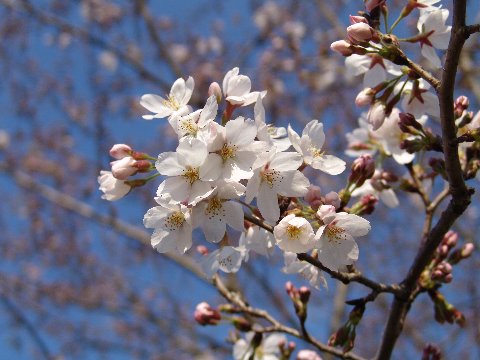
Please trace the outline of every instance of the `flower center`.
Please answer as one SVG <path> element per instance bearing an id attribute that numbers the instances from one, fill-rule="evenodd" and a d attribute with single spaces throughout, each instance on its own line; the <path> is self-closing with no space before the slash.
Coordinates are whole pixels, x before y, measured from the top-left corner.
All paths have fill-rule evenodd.
<path id="1" fill-rule="evenodd" d="M 176 211 L 166 218 L 165 223 L 165 228 L 170 231 L 173 231 L 178 229 L 182 226 L 185 221 L 185 217 L 183 213 L 180 211 Z"/>
<path id="2" fill-rule="evenodd" d="M 330 242 L 340 243 L 342 241 L 346 239 L 345 229 L 339 227 L 332 223 L 333 224 L 329 224 L 326 228 L 326 234 Z"/>
<path id="3" fill-rule="evenodd" d="M 197 168 L 193 168 L 189 166 L 187 166 L 182 175 L 190 184 L 191 185 L 196 181 L 199 179 L 199 169 Z"/>
<path id="4" fill-rule="evenodd" d="M 224 144 L 222 148 L 219 152 L 219 154 L 222 158 L 224 162 L 230 158 L 234 158 L 236 153 L 237 147 L 234 145 L 229 146 L 228 144 Z"/>
<path id="5" fill-rule="evenodd" d="M 276 181 L 282 182 L 282 177 L 280 174 L 280 172 L 272 169 L 270 170 L 265 170 L 261 171 L 260 175 L 261 177 L 261 181 L 266 182 L 271 189 Z"/>
<path id="6" fill-rule="evenodd" d="M 212 197 L 208 202 L 208 204 L 205 211 L 205 213 L 211 220 L 214 216 L 218 216 L 223 209 L 223 204 L 221 200 L 217 197 Z"/>
<path id="7" fill-rule="evenodd" d="M 169 95 L 166 99 L 162 101 L 162 104 L 167 107 L 173 110 L 177 110 L 181 107 L 180 106 L 177 100 L 174 96 Z"/>
<path id="8" fill-rule="evenodd" d="M 324 151 L 322 151 L 316 147 L 314 146 L 313 145 L 310 149 L 310 151 L 312 155 L 314 158 L 321 157 L 324 153 Z"/>
<path id="9" fill-rule="evenodd" d="M 298 240 L 302 232 L 302 229 L 293 225 L 288 225 L 286 229 L 286 233 L 288 234 L 289 240 Z"/>
<path id="10" fill-rule="evenodd" d="M 188 134 L 195 135 L 197 134 L 198 128 L 197 124 L 196 123 L 191 117 L 187 117 L 187 118 L 179 120 L 179 126 L 181 130 Z"/>

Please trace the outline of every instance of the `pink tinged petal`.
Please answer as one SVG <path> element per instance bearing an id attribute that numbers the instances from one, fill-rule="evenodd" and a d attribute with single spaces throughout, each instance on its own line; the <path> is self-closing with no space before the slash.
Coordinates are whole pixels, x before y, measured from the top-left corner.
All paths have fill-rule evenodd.
<path id="1" fill-rule="evenodd" d="M 296 170 L 301 166 L 302 162 L 302 156 L 295 152 L 281 152 L 275 154 L 273 158 L 270 162 L 270 168 L 280 172 Z"/>
<path id="2" fill-rule="evenodd" d="M 257 205 L 263 217 L 270 223 L 276 223 L 280 216 L 280 211 L 278 203 L 277 193 L 266 184 L 262 183 L 260 186 L 257 197 Z M 248 192 L 248 186 L 247 188 L 247 194 Z"/>
<path id="3" fill-rule="evenodd" d="M 310 185 L 308 178 L 299 171 L 295 170 L 282 173 L 282 181 L 274 182 L 274 188 L 276 192 L 283 196 L 294 197 L 300 197 L 304 196 L 308 192 L 308 188 Z"/>
<path id="4" fill-rule="evenodd" d="M 303 151 L 300 145 L 300 141 L 301 141 L 300 137 L 291 127 L 289 123 L 288 128 L 288 138 L 290 141 L 294 149 L 299 153 L 303 155 Z"/>
<path id="5" fill-rule="evenodd" d="M 250 92 L 251 88 L 251 81 L 247 76 L 243 75 L 238 75 L 234 77 L 233 77 L 228 81 L 228 85 L 226 93 L 227 97 L 234 96 L 240 96 L 242 97 Z"/>
<path id="6" fill-rule="evenodd" d="M 185 169 L 183 165 L 179 163 L 178 154 L 174 152 L 166 152 L 159 154 L 158 159 L 155 164 L 156 169 L 161 175 L 172 176 L 178 176 L 182 174 Z"/>
<path id="7" fill-rule="evenodd" d="M 257 129 L 254 122 L 249 119 L 246 120 L 242 117 L 238 117 L 237 119 L 227 122 L 225 127 L 226 133 L 226 137 L 229 145 L 235 145 L 239 148 L 243 148 L 247 146 L 252 144 L 255 138 L 257 133 Z"/>
<path id="8" fill-rule="evenodd" d="M 257 196 L 261 182 L 260 177 L 260 170 L 256 170 L 253 175 L 248 181 L 246 189 L 246 198 L 245 200 L 247 204 L 251 203 L 252 200 Z"/>
<path id="9" fill-rule="evenodd" d="M 311 167 L 322 171 L 331 175 L 337 175 L 343 172 L 346 167 L 346 163 L 338 157 L 331 155 L 323 155 L 323 156 L 316 158 L 312 161 Z"/>
<path id="10" fill-rule="evenodd" d="M 311 139 L 311 143 L 320 150 L 323 146 L 325 141 L 325 135 L 323 129 L 323 123 L 318 122 L 318 120 L 311 120 L 305 127 L 302 133 L 302 137 L 307 136 Z"/>
<path id="11" fill-rule="evenodd" d="M 380 192 L 379 196 L 382 202 L 387 206 L 391 208 L 395 208 L 399 205 L 399 201 L 395 193 L 392 189 L 387 189 Z"/>
<path id="12" fill-rule="evenodd" d="M 186 138 L 182 138 L 179 142 L 176 152 L 184 158 L 184 162 L 189 165 L 193 167 L 198 167 L 204 163 L 208 155 L 207 146 L 203 141 L 195 138 L 191 139 Z"/>
<path id="13" fill-rule="evenodd" d="M 335 225 L 343 229 L 351 235 L 355 237 L 360 236 L 365 236 L 370 231 L 371 227 L 369 221 L 357 215 L 344 213 L 337 213 L 335 220 L 336 221 Z"/>
<path id="14" fill-rule="evenodd" d="M 241 204 L 232 201 L 228 201 L 223 203 L 223 207 L 225 210 L 227 224 L 236 230 L 240 231 L 244 231 L 244 214 L 243 209 Z"/>
<path id="15" fill-rule="evenodd" d="M 203 164 L 199 169 L 199 174 L 200 178 L 204 181 L 213 181 L 218 179 L 222 173 L 223 161 L 220 155 L 211 153 L 207 157 Z"/>
<path id="16" fill-rule="evenodd" d="M 347 68 L 347 74 L 351 75 L 352 76 L 357 76 L 366 72 L 369 70 L 371 62 L 371 58 L 369 57 L 370 56 L 353 54 L 351 55 L 345 59 L 345 64 Z"/>

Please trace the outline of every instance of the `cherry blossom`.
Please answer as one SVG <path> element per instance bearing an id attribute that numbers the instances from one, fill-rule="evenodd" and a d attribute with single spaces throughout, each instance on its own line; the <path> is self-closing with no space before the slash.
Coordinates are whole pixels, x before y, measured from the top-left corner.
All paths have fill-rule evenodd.
<path id="1" fill-rule="evenodd" d="M 191 210 L 185 206 L 180 204 L 161 204 L 163 205 L 154 207 L 148 210 L 144 217 L 144 226 L 148 228 L 153 228 L 154 230 L 151 240 L 151 244 L 159 253 L 176 252 L 183 255 L 192 245 L 192 223 L 190 214 Z"/>
<path id="2" fill-rule="evenodd" d="M 242 262 L 246 255 L 245 249 L 241 247 L 223 246 L 225 247 L 220 248 L 207 255 L 203 260 L 201 264 L 201 268 L 205 273 L 208 278 L 210 278 L 219 270 L 220 270 L 226 273 L 233 273 L 237 272 L 240 268 Z"/>
<path id="3" fill-rule="evenodd" d="M 313 249 L 315 245 L 314 233 L 311 225 L 304 217 L 297 217 L 291 214 L 284 217 L 274 228 L 273 233 L 278 247 L 284 251 L 296 253 L 302 253 Z"/>
<path id="4" fill-rule="evenodd" d="M 369 232 L 371 227 L 369 222 L 359 216 L 343 212 L 335 213 L 335 208 L 330 205 L 323 205 L 318 209 L 317 216 L 323 223 L 315 234 L 315 238 L 318 242 L 316 247 L 319 249 L 318 260 L 327 267 L 332 270 L 338 271 L 347 265 L 350 265 L 358 259 L 359 251 L 357 243 L 355 241 L 354 236 L 364 236 Z"/>
<path id="5" fill-rule="evenodd" d="M 143 118 L 149 120 L 156 118 L 163 118 L 175 115 L 184 115 L 190 112 L 190 109 L 187 105 L 192 95 L 194 86 L 194 79 L 190 76 L 186 81 L 181 78 L 177 79 L 172 86 L 169 94 L 166 99 L 158 95 L 150 94 L 143 95 L 141 98 L 140 104 L 148 110 L 154 113 L 154 115 L 143 115 Z"/>
<path id="6" fill-rule="evenodd" d="M 301 138 L 289 125 L 288 130 L 289 139 L 296 151 L 301 154 L 305 163 L 315 169 L 317 169 L 332 175 L 338 175 L 344 171 L 346 165 L 344 161 L 332 155 L 327 155 L 321 150 L 325 141 L 325 135 L 323 131 L 323 124 L 318 122 L 318 120 L 312 120 L 304 127 Z"/>
<path id="7" fill-rule="evenodd" d="M 404 87 L 403 94 L 404 96 L 401 104 L 404 112 L 412 114 L 415 118 L 419 118 L 424 115 L 427 114 L 437 118 L 440 116 L 440 110 L 439 101 L 435 94 L 430 91 L 429 92 L 430 86 L 424 79 L 420 79 L 413 82 L 408 82 Z M 401 85 L 399 84 L 397 88 Z"/>
<path id="8" fill-rule="evenodd" d="M 246 231 L 241 234 L 239 241 L 239 245 L 247 250 L 247 252 L 253 251 L 258 254 L 269 257 L 273 253 L 275 241 L 273 234 L 267 230 L 255 225 L 250 227 Z"/>
<path id="9" fill-rule="evenodd" d="M 258 140 L 265 142 L 269 147 L 274 146 L 276 147 L 278 151 L 284 151 L 288 149 L 291 145 L 290 141 L 287 134 L 287 130 L 283 127 L 275 127 L 269 124 L 267 125 L 265 121 L 265 110 L 262 101 L 261 96 L 259 95 L 255 104 L 254 111 L 254 115 L 255 123 L 257 127 L 257 136 Z"/>
<path id="10" fill-rule="evenodd" d="M 172 127 L 177 134 L 179 138 L 187 136 L 196 138 L 201 130 L 205 128 L 209 124 L 214 121 L 217 114 L 218 108 L 218 104 L 216 100 L 215 96 L 210 96 L 207 101 L 206 104 L 202 110 L 198 110 L 192 113 L 186 115 L 180 116 L 171 116 L 169 121 Z"/>
<path id="11" fill-rule="evenodd" d="M 244 194 L 245 188 L 242 184 L 230 181 L 225 183 L 225 180 L 222 184 L 218 184 L 214 191 L 207 198 L 200 202 L 194 207 L 193 212 L 194 224 L 201 227 L 205 235 L 207 241 L 217 243 L 221 241 L 225 233 L 227 224 L 238 231 L 243 231 L 243 217 L 244 219 L 242 205 L 229 199 L 235 199 Z"/>
<path id="12" fill-rule="evenodd" d="M 103 192 L 102 199 L 110 201 L 114 201 L 118 200 L 122 198 L 131 190 L 131 186 L 127 184 L 122 180 L 117 179 L 113 176 L 112 172 L 102 170 L 98 177 L 99 189 Z"/>
<path id="13" fill-rule="evenodd" d="M 254 346 L 255 341 L 254 337 L 256 333 L 250 332 L 246 334 L 245 339 L 240 339 L 235 342 L 233 349 L 233 356 L 235 360 L 280 360 L 281 358 L 280 344 L 287 344 L 287 338 L 282 334 L 269 334 L 264 337 L 258 346 Z"/>
<path id="14" fill-rule="evenodd" d="M 306 280 L 312 286 L 317 289 L 319 289 L 321 285 L 326 288 L 327 284 L 326 280 L 322 273 L 318 268 L 311 264 L 305 261 L 300 261 L 297 257 L 297 253 L 288 252 L 284 252 L 284 259 L 285 265 L 282 269 L 283 272 L 287 274 L 298 274 Z"/>
<path id="15" fill-rule="evenodd" d="M 251 88 L 251 81 L 249 77 L 244 75 L 239 75 L 239 69 L 240 68 L 236 67 L 229 71 L 228 71 L 224 78 L 222 83 L 223 93 L 225 97 L 226 101 L 233 105 L 240 106 L 246 106 L 251 104 L 255 102 L 260 93 L 262 98 L 266 96 L 266 91 L 258 92 L 250 92 Z"/>
<path id="16" fill-rule="evenodd" d="M 447 49 L 451 31 L 451 26 L 447 26 L 445 23 L 450 12 L 446 9 L 436 9 L 429 11 L 423 11 L 420 16 L 417 25 L 417 27 L 421 35 L 420 42 L 422 55 L 429 60 L 432 66 L 439 69 L 441 66 L 441 61 L 435 50 L 436 49 L 444 50 Z"/>
<path id="17" fill-rule="evenodd" d="M 353 54 L 345 59 L 345 63 L 348 76 L 358 76 L 364 74 L 363 83 L 363 88 L 372 88 L 385 81 L 396 76 L 400 76 L 402 73 L 400 67 L 376 54 L 369 54 L 361 55 Z"/>
<path id="18" fill-rule="evenodd" d="M 257 205 L 263 217 L 268 221 L 272 223 L 276 223 L 280 216 L 280 211 L 277 199 L 277 195 L 292 197 L 304 196 L 308 192 L 309 181 L 298 169 L 302 163 L 301 155 L 291 152 L 277 152 L 274 147 L 270 152 L 266 153 L 260 154 L 252 167 L 254 174 L 247 183 L 246 198 L 246 202 L 249 203 L 257 196 Z"/>
<path id="19" fill-rule="evenodd" d="M 355 189 L 352 193 L 352 197 L 356 197 L 368 195 L 372 195 L 376 198 L 381 200 L 385 205 L 391 208 L 395 208 L 399 205 L 399 201 L 394 191 L 390 186 L 385 180 L 381 178 L 381 170 L 377 169 L 372 179 L 368 179 L 363 185 Z"/>
<path id="20" fill-rule="evenodd" d="M 155 166 L 160 174 L 170 176 L 163 183 L 162 193 L 168 193 L 172 200 L 179 202 L 195 203 L 199 198 L 207 196 L 213 190 L 211 181 L 218 179 L 221 169 L 221 160 L 212 154 L 208 154 L 207 145 L 202 141 L 198 139 L 181 138 L 179 142 L 176 152 L 166 152 L 159 155 Z"/>

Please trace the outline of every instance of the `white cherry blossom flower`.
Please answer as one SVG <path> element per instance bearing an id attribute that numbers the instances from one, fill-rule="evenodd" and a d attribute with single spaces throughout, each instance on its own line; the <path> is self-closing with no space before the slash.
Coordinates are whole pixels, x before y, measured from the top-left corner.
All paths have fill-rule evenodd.
<path id="1" fill-rule="evenodd" d="M 176 152 L 166 152 L 159 155 L 155 165 L 160 174 L 170 176 L 161 184 L 162 190 L 160 196 L 167 193 L 173 201 L 194 204 L 200 199 L 209 195 L 213 189 L 211 182 L 219 178 L 221 167 L 220 159 L 212 154 L 208 154 L 207 146 L 201 139 L 194 139 L 182 138 L 179 142 Z"/>
<path id="2" fill-rule="evenodd" d="M 206 256 L 201 263 L 201 268 L 205 273 L 208 278 L 210 278 L 219 270 L 220 270 L 226 273 L 233 273 L 237 272 L 240 268 L 242 262 L 245 257 L 246 253 L 245 248 L 240 247 L 225 246 L 221 248 L 214 251 Z"/>
<path id="3" fill-rule="evenodd" d="M 332 155 L 327 155 L 321 150 L 325 141 L 325 135 L 323 129 L 323 124 L 318 122 L 318 120 L 312 120 L 304 127 L 301 138 L 289 125 L 288 130 L 289 138 L 293 146 L 298 153 L 301 154 L 305 163 L 315 169 L 317 169 L 332 175 L 338 175 L 344 171 L 346 165 L 344 161 Z"/>
<path id="4" fill-rule="evenodd" d="M 154 115 L 143 115 L 143 118 L 149 120 L 156 118 L 163 118 L 175 115 L 185 115 L 191 111 L 190 107 L 187 105 L 193 92 L 194 84 L 194 79 L 190 76 L 186 81 L 181 78 L 177 79 L 172 86 L 169 94 L 166 99 L 158 95 L 150 94 L 143 95 L 141 98 L 140 104 L 148 110 L 154 113 Z"/>
<path id="5" fill-rule="evenodd" d="M 240 339 L 235 342 L 233 349 L 233 356 L 235 360 L 280 360 L 281 357 L 280 344 L 287 344 L 287 338 L 282 334 L 270 334 L 265 336 L 257 347 L 254 347 L 253 341 L 255 333 L 250 332 L 246 334 L 245 339 Z"/>
<path id="6" fill-rule="evenodd" d="M 319 250 L 318 260 L 327 267 L 332 270 L 338 271 L 347 265 L 351 265 L 358 259 L 359 251 L 357 243 L 355 241 L 354 236 L 364 236 L 369 232 L 371 227 L 369 222 L 359 216 L 344 212 L 336 213 L 334 207 L 330 205 L 322 205 L 317 212 L 317 217 L 321 219 L 323 224 L 318 230 L 315 237 L 318 242 L 317 246 Z"/>
<path id="7" fill-rule="evenodd" d="M 180 116 L 171 116 L 169 121 L 179 138 L 185 137 L 187 136 L 196 138 L 201 130 L 205 128 L 208 124 L 215 120 L 217 114 L 218 108 L 218 104 L 216 100 L 215 96 L 211 95 L 208 99 L 203 109 L 194 112 L 186 115 Z"/>
<path id="8" fill-rule="evenodd" d="M 422 79 L 420 79 L 413 82 L 407 82 L 404 88 L 403 93 L 402 107 L 404 112 L 412 114 L 415 118 L 419 118 L 424 115 L 428 114 L 439 119 L 440 114 L 438 97 L 429 91 L 430 85 Z M 397 88 L 403 85 L 398 83 Z"/>
<path id="9" fill-rule="evenodd" d="M 207 241 L 217 243 L 221 241 L 226 231 L 226 224 L 239 231 L 243 231 L 244 227 L 243 221 L 244 217 L 243 209 L 241 204 L 230 200 L 238 198 L 245 192 L 245 187 L 240 183 L 229 181 L 223 181 L 222 183 L 218 183 L 214 191 L 205 199 L 200 202 L 194 207 L 193 212 L 194 224 L 200 226 L 204 233 Z"/>
<path id="10" fill-rule="evenodd" d="M 304 217 L 296 217 L 293 213 L 283 218 L 274 228 L 273 234 L 274 234 L 276 242 L 279 248 L 286 252 L 303 253 L 313 249 L 316 243 L 312 226 Z"/>
<path id="11" fill-rule="evenodd" d="M 394 108 L 389 116 L 385 120 L 384 124 L 377 130 L 374 133 L 377 140 L 381 145 L 386 155 L 392 156 L 396 162 L 402 165 L 410 163 L 415 158 L 415 154 L 408 153 L 405 149 L 401 149 L 400 145 L 403 140 L 414 138 L 414 136 L 405 133 L 401 131 L 398 125 L 400 119 L 399 115 L 401 111 L 397 108 Z M 426 123 L 427 116 L 423 116 L 418 120 L 422 124 Z"/>
<path id="12" fill-rule="evenodd" d="M 244 75 L 239 75 L 239 69 L 240 68 L 236 67 L 229 71 L 228 71 L 224 78 L 222 83 L 223 93 L 225 97 L 226 101 L 233 105 L 242 106 L 246 106 L 254 103 L 260 94 L 262 98 L 266 96 L 266 91 L 258 92 L 250 92 L 251 88 L 251 81 L 249 77 Z"/>
<path id="13" fill-rule="evenodd" d="M 308 192 L 309 181 L 298 169 L 302 163 L 302 158 L 298 153 L 288 152 L 277 152 L 275 148 L 267 153 L 260 154 L 252 167 L 254 173 L 247 183 L 246 202 L 249 203 L 257 196 L 257 205 L 263 217 L 269 222 L 276 223 L 280 216 L 280 211 L 277 199 L 277 195 L 292 197 L 304 196 Z"/>
<path id="14" fill-rule="evenodd" d="M 268 257 L 273 253 L 275 241 L 274 237 L 272 233 L 258 226 L 254 225 L 249 227 L 246 231 L 242 233 L 239 242 L 240 247 L 244 247 L 247 252 L 252 251 L 256 252 L 258 254 Z"/>
<path id="15" fill-rule="evenodd" d="M 151 244 L 159 253 L 176 252 L 183 255 L 192 245 L 192 225 L 190 213 L 190 209 L 180 204 L 161 204 L 163 205 L 154 207 L 148 210 L 144 217 L 144 223 L 145 227 L 155 229 L 151 238 Z"/>
<path id="16" fill-rule="evenodd" d="M 372 195 L 376 198 L 381 200 L 386 206 L 390 208 L 394 208 L 399 205 L 399 201 L 393 189 L 380 177 L 381 170 L 376 168 L 374 176 L 370 179 L 366 180 L 363 185 L 355 189 L 352 193 L 352 197 L 356 197 L 368 195 Z"/>
<path id="17" fill-rule="evenodd" d="M 265 144 L 262 142 L 254 141 L 257 133 L 257 129 L 253 120 L 238 117 L 236 119 L 228 121 L 224 128 L 216 123 L 210 129 L 211 136 L 208 141 L 208 149 L 212 156 L 218 157 L 216 161 L 221 165 L 221 177 L 225 179 L 230 179 L 236 181 L 243 179 L 249 179 L 252 175 L 251 168 L 257 156 L 258 152 L 262 152 L 265 148 Z"/>
<path id="18" fill-rule="evenodd" d="M 275 127 L 271 125 L 267 125 L 265 121 L 265 110 L 262 101 L 261 96 L 259 95 L 255 104 L 254 113 L 255 123 L 257 127 L 257 136 L 258 140 L 265 142 L 267 145 L 276 147 L 278 151 L 284 151 L 288 149 L 291 145 L 290 140 L 288 137 L 287 130 L 283 127 Z"/>
<path id="19" fill-rule="evenodd" d="M 110 201 L 114 201 L 118 200 L 122 198 L 131 190 L 131 186 L 127 184 L 122 180 L 115 178 L 111 172 L 102 170 L 98 176 L 99 190 L 103 191 L 102 199 Z"/>
<path id="20" fill-rule="evenodd" d="M 359 127 L 350 132 L 346 134 L 348 145 L 345 154 L 352 157 L 358 157 L 367 154 L 373 156 L 377 151 L 378 147 L 376 143 L 377 140 L 374 134 L 372 125 L 368 123 L 366 118 L 367 114 L 366 113 L 362 113 L 358 120 Z"/>
<path id="21" fill-rule="evenodd" d="M 322 273 L 318 268 L 311 264 L 305 261 L 300 261 L 297 257 L 297 253 L 285 252 L 284 255 L 284 259 L 285 265 L 282 269 L 283 272 L 287 274 L 298 274 L 306 280 L 312 286 L 318 290 L 321 286 L 327 288 L 327 283 L 325 278 Z"/>
<path id="22" fill-rule="evenodd" d="M 435 50 L 436 49 L 444 50 L 448 48 L 451 30 L 451 26 L 447 26 L 445 23 L 450 12 L 446 9 L 435 8 L 432 10 L 422 11 L 417 24 L 417 27 L 421 35 L 423 35 L 420 41 L 422 55 L 429 60 L 432 66 L 439 69 L 441 66 L 441 61 Z"/>
<path id="23" fill-rule="evenodd" d="M 402 74 L 400 67 L 376 54 L 371 54 L 361 55 L 353 54 L 345 59 L 345 63 L 347 71 L 347 76 L 353 77 L 354 76 L 358 76 L 364 74 L 363 83 L 363 88 L 372 88 L 381 83 L 388 80 L 394 76 L 398 76 Z"/>

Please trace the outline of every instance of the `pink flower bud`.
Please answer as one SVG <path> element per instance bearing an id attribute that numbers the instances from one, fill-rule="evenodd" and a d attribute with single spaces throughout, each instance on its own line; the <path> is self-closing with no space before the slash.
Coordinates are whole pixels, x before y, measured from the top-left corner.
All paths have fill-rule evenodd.
<path id="1" fill-rule="evenodd" d="M 366 18 L 362 16 L 352 15 L 349 16 L 350 24 L 353 24 L 351 25 L 358 23 L 364 23 L 368 24 L 368 22 Z"/>
<path id="2" fill-rule="evenodd" d="M 458 242 L 458 233 L 455 232 L 451 230 L 449 230 L 444 236 L 442 243 L 446 245 L 451 248 L 455 246 Z"/>
<path id="3" fill-rule="evenodd" d="M 372 88 L 364 88 L 357 96 L 355 100 L 355 103 L 358 107 L 370 105 L 373 101 L 374 100 L 375 92 Z"/>
<path id="4" fill-rule="evenodd" d="M 303 286 L 298 290 L 299 296 L 299 298 L 302 303 L 307 303 L 310 297 L 311 293 L 310 289 L 308 287 L 304 286 Z"/>
<path id="5" fill-rule="evenodd" d="M 294 350 L 296 346 L 295 342 L 291 341 L 288 344 L 288 350 L 289 348 L 290 352 L 294 352 L 292 351 Z"/>
<path id="6" fill-rule="evenodd" d="M 196 251 L 200 254 L 204 256 L 209 254 L 209 251 L 207 247 L 203 245 L 199 245 L 196 247 Z"/>
<path id="7" fill-rule="evenodd" d="M 347 31 L 348 39 L 353 43 L 360 43 L 367 42 L 373 39 L 373 38 L 375 31 L 367 24 L 363 22 L 359 22 L 354 24 L 347 27 Z"/>
<path id="8" fill-rule="evenodd" d="M 367 215 L 373 213 L 374 209 L 375 211 L 375 206 L 378 201 L 378 200 L 375 196 L 371 194 L 366 194 L 368 195 L 364 195 L 361 199 L 361 202 L 363 209 L 361 213 L 363 216 L 363 214 Z"/>
<path id="9" fill-rule="evenodd" d="M 315 352 L 311 350 L 301 350 L 297 355 L 297 356 L 296 360 L 322 360 L 322 358 Z"/>
<path id="10" fill-rule="evenodd" d="M 470 257 L 473 252 L 475 248 L 474 244 L 472 243 L 466 243 L 462 248 L 461 253 L 461 257 L 464 259 Z"/>
<path id="11" fill-rule="evenodd" d="M 216 82 L 212 82 L 209 87 L 208 91 L 208 95 L 209 97 L 213 95 L 216 97 L 217 103 L 220 103 L 222 99 L 222 91 L 220 85 Z"/>
<path id="12" fill-rule="evenodd" d="M 114 161 L 110 163 L 112 169 L 112 173 L 114 177 L 120 180 L 126 180 L 129 176 L 133 175 L 137 172 L 137 168 L 135 167 L 136 161 L 132 157 L 128 156 L 118 160 Z"/>
<path id="13" fill-rule="evenodd" d="M 456 118 L 460 118 L 462 116 L 463 112 L 467 110 L 469 106 L 469 99 L 465 96 L 462 95 L 457 98 L 454 103 L 454 111 Z"/>
<path id="14" fill-rule="evenodd" d="M 313 202 L 320 200 L 321 200 L 321 188 L 315 185 L 310 185 L 308 189 L 307 193 L 304 198 L 310 206 Z"/>
<path id="15" fill-rule="evenodd" d="M 221 319 L 221 315 L 219 311 L 212 308 L 207 302 L 202 302 L 196 306 L 196 309 L 194 313 L 194 317 L 197 322 L 202 326 L 209 325 L 216 325 Z"/>
<path id="16" fill-rule="evenodd" d="M 288 281 L 285 284 L 285 289 L 287 293 L 288 294 L 290 295 L 296 290 L 292 282 Z"/>
<path id="17" fill-rule="evenodd" d="M 383 124 L 385 120 L 386 116 L 386 107 L 384 103 L 380 101 L 376 101 L 370 108 L 367 115 L 367 119 L 368 123 L 372 125 L 374 131 L 380 128 Z"/>
<path id="18" fill-rule="evenodd" d="M 332 191 L 325 195 L 325 203 L 326 205 L 330 205 L 334 206 L 337 210 L 339 208 L 341 204 L 341 200 L 338 193 Z"/>
<path id="19" fill-rule="evenodd" d="M 131 155 L 133 151 L 131 147 L 125 144 L 115 144 L 110 150 L 109 152 L 112 157 L 116 159 L 121 159 L 123 158 Z"/>
<path id="20" fill-rule="evenodd" d="M 374 174 L 375 170 L 375 162 L 371 155 L 365 154 L 359 157 L 352 162 L 351 173 L 349 177 L 349 182 L 353 184 L 354 183 L 358 187 L 362 186 L 366 180 L 371 178 Z"/>
<path id="21" fill-rule="evenodd" d="M 337 52 L 344 56 L 349 56 L 353 54 L 354 52 L 350 43 L 344 40 L 340 40 L 332 43 L 330 47 L 333 51 Z"/>

